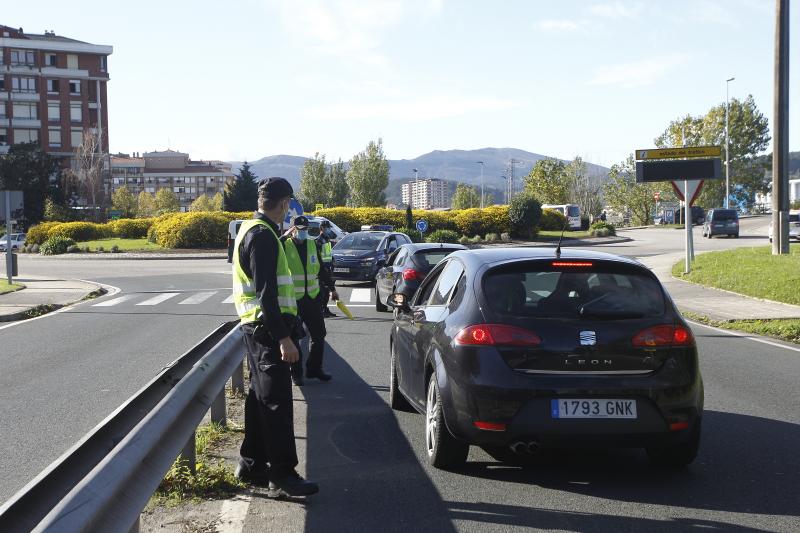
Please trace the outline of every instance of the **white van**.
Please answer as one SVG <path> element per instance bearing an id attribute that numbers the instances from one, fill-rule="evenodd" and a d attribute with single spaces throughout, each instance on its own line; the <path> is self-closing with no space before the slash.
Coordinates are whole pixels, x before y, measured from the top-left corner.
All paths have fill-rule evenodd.
<path id="1" fill-rule="evenodd" d="M 568 229 L 573 230 L 581 230 L 581 216 L 580 207 L 576 204 L 543 204 L 541 209 L 549 209 L 557 211 L 565 215 L 568 221 Z"/>

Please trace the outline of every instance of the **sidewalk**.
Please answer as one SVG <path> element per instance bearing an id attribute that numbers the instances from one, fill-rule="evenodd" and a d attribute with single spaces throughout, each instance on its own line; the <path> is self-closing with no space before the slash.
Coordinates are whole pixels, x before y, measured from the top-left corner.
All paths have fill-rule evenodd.
<path id="1" fill-rule="evenodd" d="M 24 319 L 29 311 L 39 306 L 52 306 L 51 311 L 80 301 L 95 291 L 102 290 L 99 285 L 75 280 L 59 280 L 44 278 L 27 278 L 14 278 L 15 282 L 24 284 L 25 288 L 12 293 L 0 295 L 0 322 L 9 322 Z"/>
<path id="2" fill-rule="evenodd" d="M 800 318 L 800 306 L 758 299 L 718 289 L 710 288 L 674 278 L 671 274 L 672 265 L 684 258 L 684 253 L 678 253 L 638 259 L 650 268 L 662 282 L 680 310 L 692 312 L 719 321 L 790 318 Z"/>

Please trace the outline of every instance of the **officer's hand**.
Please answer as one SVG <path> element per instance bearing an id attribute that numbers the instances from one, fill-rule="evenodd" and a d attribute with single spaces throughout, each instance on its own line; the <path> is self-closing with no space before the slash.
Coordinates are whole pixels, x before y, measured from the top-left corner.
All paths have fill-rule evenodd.
<path id="1" fill-rule="evenodd" d="M 287 337 L 280 340 L 281 359 L 285 362 L 290 363 L 296 363 L 299 359 L 299 354 L 295 345 L 291 338 Z"/>
<path id="2" fill-rule="evenodd" d="M 339 296 L 337 292 L 338 291 L 333 290 L 332 292 L 331 290 L 331 297 L 334 301 L 338 301 L 339 300 Z"/>

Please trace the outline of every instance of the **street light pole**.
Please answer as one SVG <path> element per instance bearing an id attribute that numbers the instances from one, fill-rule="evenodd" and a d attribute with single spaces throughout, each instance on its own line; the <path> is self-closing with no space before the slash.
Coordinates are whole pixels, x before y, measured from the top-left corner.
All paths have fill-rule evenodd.
<path id="1" fill-rule="evenodd" d="M 726 155 L 725 170 L 726 174 L 725 203 L 724 207 L 729 209 L 729 200 L 730 196 L 729 183 L 729 83 L 736 79 L 732 77 L 726 80 L 726 102 L 725 125 L 725 149 Z"/>
<path id="2" fill-rule="evenodd" d="M 483 178 L 484 162 L 482 161 L 478 161 L 475 163 L 480 164 L 481 169 L 480 180 L 481 188 L 481 192 L 480 207 L 484 209 L 484 187 Z"/>

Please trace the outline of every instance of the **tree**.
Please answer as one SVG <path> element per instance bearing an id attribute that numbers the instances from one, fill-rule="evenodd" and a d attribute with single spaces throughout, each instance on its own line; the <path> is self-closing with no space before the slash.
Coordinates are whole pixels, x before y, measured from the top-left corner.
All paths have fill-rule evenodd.
<path id="1" fill-rule="evenodd" d="M 454 210 L 472 208 L 480 206 L 480 196 L 475 188 L 464 184 L 458 184 L 455 191 L 452 201 L 452 209 Z"/>
<path id="2" fill-rule="evenodd" d="M 370 207 L 383 206 L 385 202 L 384 189 L 388 186 L 389 176 L 389 163 L 383 151 L 382 141 L 379 137 L 378 142 L 370 141 L 365 151 L 355 155 L 350 162 L 349 169 L 347 173 L 347 180 L 351 193 L 350 203 L 355 207 Z"/>
<path id="3" fill-rule="evenodd" d="M 346 172 L 344 168 L 344 164 L 340 158 L 337 162 L 329 165 L 326 175 L 326 181 L 330 195 L 325 207 L 341 207 L 346 206 L 350 195 L 350 191 L 346 177 Z"/>
<path id="4" fill-rule="evenodd" d="M 136 216 L 137 204 L 137 198 L 128 190 L 127 186 L 122 186 L 112 193 L 112 209 L 121 211 L 124 218 L 132 218 Z"/>
<path id="5" fill-rule="evenodd" d="M 43 220 L 48 221 L 54 221 L 63 222 L 75 220 L 75 214 L 72 209 L 64 205 L 62 205 L 54 201 L 50 198 L 46 198 L 44 207 Z"/>
<path id="6" fill-rule="evenodd" d="M 569 202 L 569 195 L 572 185 L 564 162 L 553 158 L 546 158 L 541 160 L 537 161 L 530 173 L 524 178 L 525 190 L 539 199 L 545 204 L 563 204 Z"/>
<path id="7" fill-rule="evenodd" d="M 213 202 L 206 194 L 202 194 L 196 198 L 189 207 L 189 211 L 195 212 L 202 211 L 214 211 Z"/>
<path id="8" fill-rule="evenodd" d="M 508 215 L 511 226 L 512 235 L 527 239 L 531 239 L 535 237 L 537 232 L 537 227 L 541 218 L 542 211 L 541 204 L 534 196 L 529 193 L 522 193 L 515 196 L 511 201 L 509 207 Z"/>
<path id="9" fill-rule="evenodd" d="M 305 161 L 300 171 L 300 189 L 299 198 L 306 210 L 313 210 L 316 204 L 323 204 L 327 205 L 330 196 L 330 192 L 329 184 L 327 180 L 327 167 L 324 154 L 315 153 L 314 157 Z"/>
<path id="10" fill-rule="evenodd" d="M 137 197 L 137 216 L 144 218 L 151 217 L 156 215 L 156 205 L 155 200 L 152 194 L 143 190 Z"/>
<path id="11" fill-rule="evenodd" d="M 595 177 L 590 176 L 587 171 L 586 165 L 580 157 L 576 156 L 574 160 L 565 166 L 565 172 L 567 176 L 567 181 L 570 185 L 569 197 L 569 203 L 577 204 L 580 208 L 582 214 L 589 215 L 599 214 L 602 209 L 602 181 Z"/>
<path id="12" fill-rule="evenodd" d="M 652 214 L 655 204 L 654 196 L 661 184 L 653 183 L 636 183 L 635 161 L 632 154 L 623 162 L 612 166 L 609 172 L 609 179 L 604 187 L 604 194 L 607 205 L 618 212 L 631 212 L 631 220 L 634 225 L 649 225 L 652 221 Z"/>
<path id="13" fill-rule="evenodd" d="M 224 209 L 228 211 L 254 211 L 257 209 L 258 187 L 256 183 L 257 177 L 251 170 L 250 164 L 245 161 L 236 177 L 235 181 L 230 182 L 226 184 L 224 192 Z"/>
<path id="14" fill-rule="evenodd" d="M 407 205 L 405 215 L 406 228 L 414 228 L 413 212 L 412 211 L 411 205 Z"/>
<path id="15" fill-rule="evenodd" d="M 156 214 L 161 215 L 167 213 L 180 211 L 180 202 L 173 192 L 168 188 L 162 188 L 157 191 L 155 197 L 155 204 Z"/>
<path id="16" fill-rule="evenodd" d="M 0 157 L 0 189 L 15 190 L 22 190 L 24 197 L 24 213 L 25 223 L 29 225 L 41 221 L 44 216 L 45 199 L 49 198 L 57 204 L 62 202 L 55 201 L 62 197 L 60 186 L 61 171 L 56 159 L 45 153 L 37 143 L 21 143 L 10 146 L 9 151 L 4 157 Z"/>
<path id="17" fill-rule="evenodd" d="M 93 130 L 87 129 L 83 130 L 81 143 L 76 147 L 75 156 L 75 172 L 83 188 L 92 208 L 92 218 L 96 220 L 98 213 L 98 199 L 102 197 L 103 162 L 102 145 L 102 129 L 97 128 Z"/>
<path id="18" fill-rule="evenodd" d="M 213 211 L 223 211 L 224 199 L 222 193 L 218 192 L 210 199 L 211 205 Z"/>

